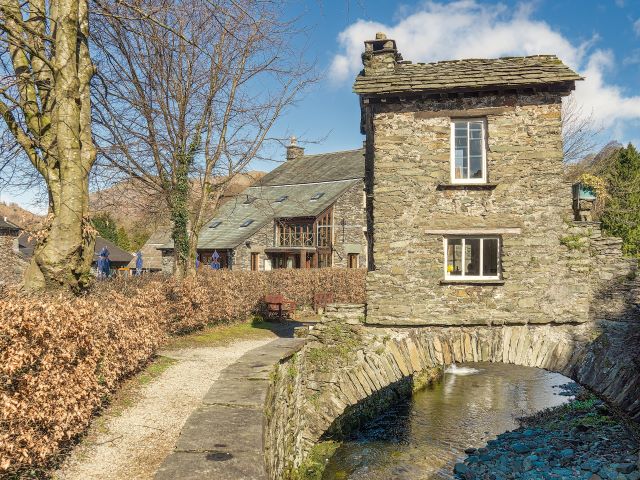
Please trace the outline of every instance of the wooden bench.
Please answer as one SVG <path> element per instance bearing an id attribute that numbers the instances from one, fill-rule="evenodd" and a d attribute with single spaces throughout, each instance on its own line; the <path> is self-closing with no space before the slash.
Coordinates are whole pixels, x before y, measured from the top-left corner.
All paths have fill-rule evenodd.
<path id="1" fill-rule="evenodd" d="M 328 304 L 334 303 L 334 294 L 330 292 L 325 293 L 318 293 L 314 295 L 313 305 L 315 313 L 319 313 L 320 308 L 325 309 Z"/>
<path id="2" fill-rule="evenodd" d="M 280 319 L 285 318 L 291 318 L 296 309 L 296 303 L 293 301 L 285 299 L 283 295 L 276 294 L 265 295 L 264 301 L 266 306 L 266 315 L 268 319 L 276 317 Z"/>

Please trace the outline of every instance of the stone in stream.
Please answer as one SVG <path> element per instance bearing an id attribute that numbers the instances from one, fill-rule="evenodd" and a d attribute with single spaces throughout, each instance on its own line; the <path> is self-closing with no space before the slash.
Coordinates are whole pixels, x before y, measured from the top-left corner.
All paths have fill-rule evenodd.
<path id="1" fill-rule="evenodd" d="M 465 475 L 469 470 L 468 466 L 463 463 L 456 463 L 454 467 L 454 473 L 461 475 Z"/>
<path id="2" fill-rule="evenodd" d="M 531 451 L 531 447 L 528 445 L 522 442 L 515 442 L 512 446 L 512 450 L 517 453 L 521 454 L 528 453 Z"/>

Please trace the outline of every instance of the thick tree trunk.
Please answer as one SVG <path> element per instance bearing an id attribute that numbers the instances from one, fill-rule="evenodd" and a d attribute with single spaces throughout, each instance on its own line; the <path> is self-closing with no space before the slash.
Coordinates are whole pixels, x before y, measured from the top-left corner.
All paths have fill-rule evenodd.
<path id="1" fill-rule="evenodd" d="M 55 46 L 55 56 L 52 60 L 53 68 L 53 93 L 55 100 L 52 112 L 53 141 L 48 153 L 48 161 L 39 169 L 47 184 L 50 202 L 48 224 L 39 240 L 30 266 L 25 274 L 25 288 L 32 289 L 64 287 L 76 291 L 85 288 L 91 280 L 90 268 L 94 252 L 94 235 L 88 226 L 89 172 L 95 160 L 96 153 L 91 134 L 90 94 L 89 90 L 93 69 L 87 44 L 88 32 L 88 9 L 86 0 L 59 0 L 52 9 L 51 15 L 56 24 L 54 40 Z"/>

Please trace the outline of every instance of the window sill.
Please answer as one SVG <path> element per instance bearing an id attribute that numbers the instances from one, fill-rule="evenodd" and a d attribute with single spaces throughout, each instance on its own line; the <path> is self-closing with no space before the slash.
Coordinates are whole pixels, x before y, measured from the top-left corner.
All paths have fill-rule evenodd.
<path id="1" fill-rule="evenodd" d="M 492 190 L 496 188 L 498 184 L 496 183 L 441 183 L 437 185 L 437 190 Z"/>
<path id="2" fill-rule="evenodd" d="M 440 282 L 441 285 L 480 285 L 497 286 L 504 285 L 505 281 L 501 279 L 441 279 Z"/>

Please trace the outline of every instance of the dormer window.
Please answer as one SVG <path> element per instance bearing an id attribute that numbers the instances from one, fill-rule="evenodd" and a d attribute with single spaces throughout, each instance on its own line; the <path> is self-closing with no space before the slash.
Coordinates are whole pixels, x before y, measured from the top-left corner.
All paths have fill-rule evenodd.
<path id="1" fill-rule="evenodd" d="M 281 203 L 287 200 L 288 198 L 288 196 L 286 195 L 284 195 L 279 197 L 274 201 L 277 203 Z"/>
<path id="2" fill-rule="evenodd" d="M 472 184 L 487 183 L 486 161 L 485 134 L 486 128 L 484 119 L 477 119 L 459 120 L 457 119 L 451 122 L 451 183 L 462 184 L 467 183 Z"/>
<path id="3" fill-rule="evenodd" d="M 216 220 L 214 220 L 209 226 L 209 228 L 214 229 L 221 225 L 222 221 Z"/>
<path id="4" fill-rule="evenodd" d="M 315 201 L 319 200 L 323 195 L 324 197 L 324 192 L 316 192 L 310 199 L 310 201 Z"/>
<path id="5" fill-rule="evenodd" d="M 255 221 L 252 219 L 246 219 L 240 226 L 240 228 L 244 228 L 247 227 L 253 223 Z"/>

